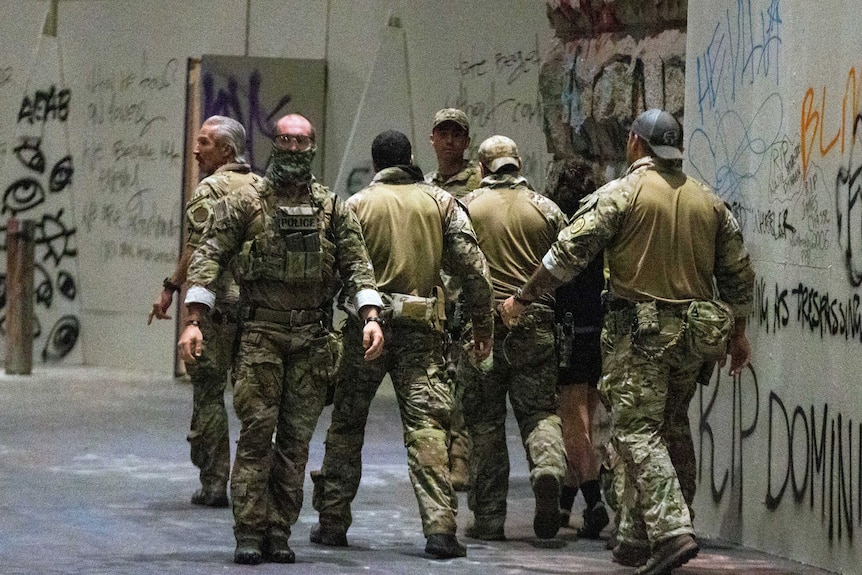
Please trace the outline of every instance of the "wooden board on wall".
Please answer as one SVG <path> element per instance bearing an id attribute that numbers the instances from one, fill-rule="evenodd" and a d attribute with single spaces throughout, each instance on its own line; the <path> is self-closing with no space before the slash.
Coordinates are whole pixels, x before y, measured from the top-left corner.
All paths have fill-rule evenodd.
<path id="1" fill-rule="evenodd" d="M 287 113 L 298 113 L 308 118 L 316 130 L 318 151 L 312 167 L 318 178 L 322 179 L 326 102 L 326 64 L 324 60 L 309 59 L 255 58 L 235 56 L 203 55 L 202 60 L 200 86 L 200 120 L 215 114 L 231 117 L 243 124 L 247 131 L 247 156 L 255 172 L 263 173 L 270 155 L 273 122 Z"/>

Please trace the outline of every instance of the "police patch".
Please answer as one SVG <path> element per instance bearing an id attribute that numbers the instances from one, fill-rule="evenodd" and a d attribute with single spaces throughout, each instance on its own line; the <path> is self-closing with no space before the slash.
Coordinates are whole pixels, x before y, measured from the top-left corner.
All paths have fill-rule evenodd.
<path id="1" fill-rule="evenodd" d="M 296 207 L 278 207 L 275 214 L 276 228 L 283 232 L 306 232 L 317 231 L 319 217 L 317 208 L 310 206 L 300 206 Z"/>

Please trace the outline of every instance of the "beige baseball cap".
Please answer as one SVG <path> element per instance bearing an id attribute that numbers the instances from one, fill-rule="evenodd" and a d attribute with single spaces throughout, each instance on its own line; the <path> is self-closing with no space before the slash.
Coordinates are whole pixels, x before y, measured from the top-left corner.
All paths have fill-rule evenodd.
<path id="1" fill-rule="evenodd" d="M 469 133 L 469 122 L 467 116 L 462 110 L 455 108 L 446 108 L 438 111 L 435 115 L 432 130 L 442 123 L 449 121 L 456 123 Z"/>
<path id="2" fill-rule="evenodd" d="M 510 164 L 520 168 L 520 157 L 515 142 L 506 136 L 498 135 L 494 135 L 483 141 L 479 147 L 478 154 L 478 159 L 490 172 L 494 173 L 504 166 Z"/>

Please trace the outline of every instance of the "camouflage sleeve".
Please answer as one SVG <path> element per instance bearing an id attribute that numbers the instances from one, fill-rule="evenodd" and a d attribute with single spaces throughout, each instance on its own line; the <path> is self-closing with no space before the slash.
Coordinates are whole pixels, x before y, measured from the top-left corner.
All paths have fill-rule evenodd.
<path id="1" fill-rule="evenodd" d="M 199 286 L 212 291 L 210 286 L 216 282 L 223 267 L 234 257 L 241 247 L 251 221 L 260 210 L 260 205 L 256 190 L 249 185 L 236 193 L 227 195 L 209 204 L 210 210 L 208 220 L 198 246 L 194 252 L 189 266 L 187 280 L 190 286 Z"/>
<path id="2" fill-rule="evenodd" d="M 568 224 L 566 216 L 555 202 L 549 198 L 535 192 L 532 199 L 533 201 L 544 216 L 553 230 L 558 235 Z"/>
<path id="3" fill-rule="evenodd" d="M 185 214 L 185 218 L 188 235 L 187 243 L 193 249 L 197 248 L 200 244 L 203 233 L 210 218 L 213 196 L 211 187 L 204 179 L 195 189 L 191 199 L 186 206 Z"/>
<path id="4" fill-rule="evenodd" d="M 573 215 L 571 223 L 560 232 L 557 239 L 543 259 L 543 265 L 553 276 L 564 283 L 576 276 L 597 256 L 614 237 L 622 226 L 629 209 L 633 190 L 625 179 L 611 182 L 585 198 L 579 210 Z"/>
<path id="5" fill-rule="evenodd" d="M 493 333 L 493 294 L 487 262 L 481 250 L 467 212 L 455 199 L 445 199 L 444 244 L 442 266 L 445 273 L 459 278 L 467 313 L 472 320 L 474 330 L 479 334 L 487 335 Z"/>
<path id="6" fill-rule="evenodd" d="M 752 309 L 753 299 L 753 291 L 755 275 L 751 262 L 750 256 L 744 245 L 742 233 L 737 221 L 728 207 L 723 202 L 718 206 L 720 222 L 716 245 L 714 275 L 720 299 L 730 305 L 736 317 L 746 317 Z"/>
<path id="7" fill-rule="evenodd" d="M 343 282 L 343 297 L 348 298 L 355 301 L 356 308 L 360 309 L 364 305 L 376 305 L 382 308 L 382 302 L 376 292 L 377 288 L 372 263 L 366 247 L 360 223 L 354 212 L 345 203 L 341 198 L 333 194 L 333 220 L 336 248 L 336 265 Z"/>

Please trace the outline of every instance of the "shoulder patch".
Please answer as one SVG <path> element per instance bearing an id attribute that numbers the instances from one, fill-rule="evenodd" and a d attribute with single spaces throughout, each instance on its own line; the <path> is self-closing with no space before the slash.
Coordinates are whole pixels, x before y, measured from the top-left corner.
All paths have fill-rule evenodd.
<path id="1" fill-rule="evenodd" d="M 573 234 L 580 232 L 584 227 L 586 223 L 584 216 L 580 216 L 572 222 L 571 226 L 571 230 Z"/>

